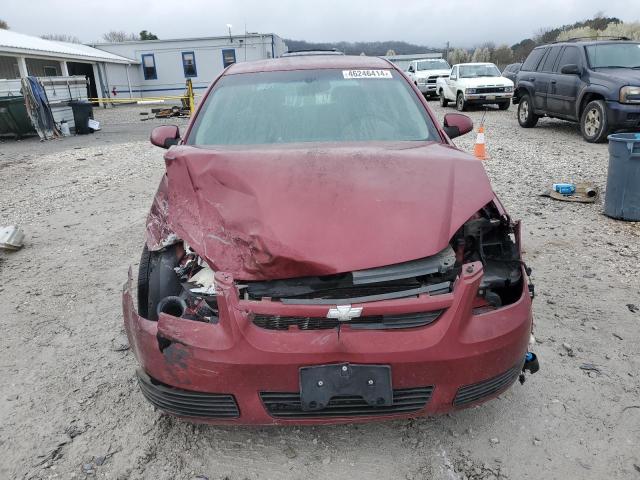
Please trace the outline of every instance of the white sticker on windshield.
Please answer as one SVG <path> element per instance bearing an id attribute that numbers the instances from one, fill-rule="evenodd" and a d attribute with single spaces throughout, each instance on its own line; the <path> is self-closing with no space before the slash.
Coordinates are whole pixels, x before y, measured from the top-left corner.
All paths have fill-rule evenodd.
<path id="1" fill-rule="evenodd" d="M 390 70 L 343 70 L 343 77 L 346 79 L 374 78 L 380 78 L 389 79 L 393 78 Z"/>

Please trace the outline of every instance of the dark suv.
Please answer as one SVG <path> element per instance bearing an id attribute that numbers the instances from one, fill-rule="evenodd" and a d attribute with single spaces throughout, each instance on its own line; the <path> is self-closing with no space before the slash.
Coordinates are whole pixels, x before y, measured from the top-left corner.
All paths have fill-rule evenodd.
<path id="1" fill-rule="evenodd" d="M 519 72 L 522 65 L 522 63 L 514 63 L 506 66 L 502 72 L 502 76 L 511 80 L 514 84 L 515 86 L 517 73 Z"/>
<path id="2" fill-rule="evenodd" d="M 610 132 L 616 130 L 632 130 L 640 128 L 640 42 L 633 42 L 626 39 L 611 39 L 607 40 L 574 40 L 537 47 L 529 55 L 518 73 L 513 103 L 518 105 L 518 120 L 521 126 L 527 128 L 535 126 L 540 115 L 579 122 L 583 137 L 589 142 L 604 142 Z"/>

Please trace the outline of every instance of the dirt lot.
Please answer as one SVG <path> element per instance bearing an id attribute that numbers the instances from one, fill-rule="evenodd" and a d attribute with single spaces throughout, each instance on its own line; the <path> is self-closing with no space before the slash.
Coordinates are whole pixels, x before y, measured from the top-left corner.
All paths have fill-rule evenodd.
<path id="1" fill-rule="evenodd" d="M 34 140 L 0 142 L 0 225 L 18 224 L 26 231 L 26 246 L 17 253 L 0 253 L 0 370 L 4 378 L 0 402 L 0 478 L 48 478 L 269 479 L 337 478 L 432 479 L 640 479 L 640 361 L 638 354 L 640 314 L 626 304 L 640 305 L 639 255 L 640 224 L 615 221 L 602 215 L 602 202 L 594 205 L 568 204 L 537 196 L 554 181 L 593 180 L 603 189 L 606 181 L 607 146 L 585 144 L 572 124 L 543 119 L 535 130 L 520 129 L 513 108 L 505 112 L 492 111 L 487 114 L 486 131 L 490 159 L 485 163 L 496 190 L 513 216 L 524 219 L 527 261 L 533 268 L 536 287 L 535 316 L 541 371 L 486 405 L 448 416 L 354 426 L 290 428 L 261 428 L 194 426 L 159 414 L 143 399 L 134 380 L 135 358 L 127 348 L 121 317 L 120 290 L 129 264 L 136 264 L 142 247 L 144 218 L 164 167 L 160 150 L 147 143 L 149 130 L 161 121 L 142 122 L 135 107 L 96 112 L 104 131 L 93 135 L 43 143 Z M 471 150 L 473 134 L 458 140 L 460 148 Z M 440 119 L 445 111 L 431 102 Z M 483 112 L 469 113 L 477 122 Z"/>

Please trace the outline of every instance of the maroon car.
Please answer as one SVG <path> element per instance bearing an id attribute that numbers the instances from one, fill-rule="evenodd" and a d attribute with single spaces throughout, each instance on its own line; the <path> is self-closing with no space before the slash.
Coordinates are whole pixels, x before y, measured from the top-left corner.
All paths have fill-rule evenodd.
<path id="1" fill-rule="evenodd" d="M 449 139 L 472 130 L 472 121 L 460 114 L 447 114 L 441 128 L 421 94 L 394 65 L 381 58 L 315 55 L 236 64 L 226 69 L 212 84 L 183 136 L 174 125 L 157 127 L 151 135 L 152 144 L 169 149 L 165 155 L 166 170 L 149 214 L 137 285 L 138 305 L 134 305 L 131 272 L 122 298 L 128 339 L 141 365 L 137 375 L 144 396 L 162 411 L 192 420 L 213 423 L 264 424 L 352 422 L 436 414 L 477 404 L 506 390 L 526 369 L 535 370 L 535 359 L 527 352 L 532 326 L 532 288 L 520 252 L 520 229 L 496 198 L 481 162 L 457 149 Z"/>

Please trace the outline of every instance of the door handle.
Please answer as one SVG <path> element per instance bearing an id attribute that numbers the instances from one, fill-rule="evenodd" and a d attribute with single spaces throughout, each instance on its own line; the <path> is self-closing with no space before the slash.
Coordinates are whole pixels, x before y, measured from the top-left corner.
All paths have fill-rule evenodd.
<path id="1" fill-rule="evenodd" d="M 558 82 L 554 81 L 556 80 L 552 80 L 550 83 L 554 85 Z"/>
<path id="2" fill-rule="evenodd" d="M 534 82 L 535 81 L 535 77 L 531 77 L 530 76 L 529 81 Z"/>

